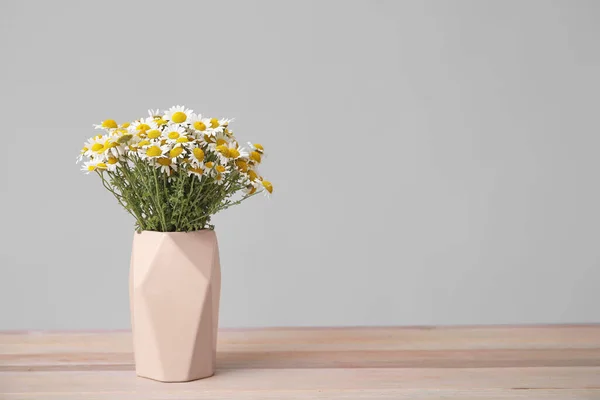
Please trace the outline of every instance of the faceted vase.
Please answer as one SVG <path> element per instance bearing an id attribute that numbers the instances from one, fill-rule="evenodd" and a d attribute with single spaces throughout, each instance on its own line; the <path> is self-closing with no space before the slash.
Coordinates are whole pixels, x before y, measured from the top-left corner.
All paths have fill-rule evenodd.
<path id="1" fill-rule="evenodd" d="M 221 277 L 217 239 L 214 230 L 204 230 L 193 232 L 163 232 L 145 231 L 134 234 L 130 273 L 130 302 L 136 375 L 164 382 L 179 382 L 195 380 L 213 376 L 216 364 L 216 347 Z"/>

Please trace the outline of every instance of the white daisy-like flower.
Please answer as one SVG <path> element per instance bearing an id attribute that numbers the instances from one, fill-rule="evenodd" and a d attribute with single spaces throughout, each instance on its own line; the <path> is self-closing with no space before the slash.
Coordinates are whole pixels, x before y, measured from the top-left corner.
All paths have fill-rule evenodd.
<path id="1" fill-rule="evenodd" d="M 244 190 L 245 194 L 248 195 L 254 194 L 259 188 L 259 183 L 257 182 L 252 182 L 248 181 L 246 188 Z M 263 186 L 261 185 L 260 185 L 261 187 Z"/>
<path id="2" fill-rule="evenodd" d="M 227 153 L 225 154 L 228 159 L 230 159 L 234 160 L 240 158 L 247 157 L 248 153 L 244 148 L 240 147 L 237 141 L 233 140 L 227 144 Z"/>
<path id="3" fill-rule="evenodd" d="M 92 160 L 85 162 L 83 166 L 82 167 L 82 171 L 83 171 L 87 174 L 88 174 L 97 170 L 103 170 L 107 169 L 107 165 L 104 162 L 96 160 Z"/>
<path id="4" fill-rule="evenodd" d="M 84 156 L 91 157 L 104 151 L 104 144 L 105 140 L 103 135 L 98 135 L 91 138 L 86 141 L 82 149 Z"/>
<path id="5" fill-rule="evenodd" d="M 165 173 L 170 176 L 173 171 L 177 171 L 178 166 L 169 158 L 167 157 L 161 157 L 156 159 L 155 160 L 155 167 L 159 169 L 160 169 L 160 171 Z"/>
<path id="6" fill-rule="evenodd" d="M 233 139 L 221 132 L 220 132 L 213 135 L 207 135 L 205 134 L 203 138 L 205 142 L 206 142 L 209 148 L 210 149 L 214 151 L 215 150 L 217 146 L 226 145 L 228 145 L 230 141 L 234 140 Z"/>
<path id="7" fill-rule="evenodd" d="M 193 165 L 204 165 L 203 163 L 205 155 L 205 153 L 203 149 L 199 147 L 195 147 L 191 149 L 190 158 L 190 160 Z"/>
<path id="8" fill-rule="evenodd" d="M 214 178 L 214 180 L 217 184 L 222 185 L 225 181 L 225 174 L 220 173 L 216 173 L 213 178 Z"/>
<path id="9" fill-rule="evenodd" d="M 138 147 L 138 152 L 139 156 L 143 159 L 156 159 L 163 156 L 167 153 L 169 149 L 164 146 L 162 147 L 156 144 L 151 143 L 145 144 L 143 140 Z"/>
<path id="10" fill-rule="evenodd" d="M 260 155 L 264 155 L 264 149 L 262 145 L 258 143 L 254 143 L 248 142 L 248 144 L 250 148 L 251 151 L 255 151 L 259 153 Z"/>
<path id="11" fill-rule="evenodd" d="M 145 137 L 147 131 L 158 130 L 158 126 L 156 122 L 153 118 L 150 117 L 135 121 L 129 125 L 128 129 L 129 129 L 130 133 L 137 135 L 141 137 Z"/>
<path id="12" fill-rule="evenodd" d="M 210 120 L 202 117 L 200 114 L 193 114 L 189 117 L 188 121 L 191 129 L 198 135 L 202 135 L 213 131 L 209 129 L 210 124 Z"/>
<path id="13" fill-rule="evenodd" d="M 178 158 L 182 159 L 186 157 L 188 155 L 187 154 L 184 147 L 180 144 L 176 144 L 176 145 L 172 147 L 169 151 L 168 156 L 172 161 L 174 163 L 176 163 Z"/>
<path id="14" fill-rule="evenodd" d="M 246 174 L 249 181 L 252 182 L 256 182 L 261 180 L 262 179 L 258 173 L 255 169 L 249 169 Z"/>
<path id="15" fill-rule="evenodd" d="M 193 175 L 201 179 L 204 174 L 205 169 L 204 162 L 203 164 L 202 162 L 195 165 L 191 165 L 187 170 L 188 177 L 189 176 Z"/>
<path id="16" fill-rule="evenodd" d="M 263 192 L 266 197 L 270 197 L 273 191 L 273 187 L 271 182 L 263 179 L 261 177 L 260 183 L 262 186 Z"/>
<path id="17" fill-rule="evenodd" d="M 169 123 L 166 126 L 163 130 L 163 137 L 167 139 L 172 143 L 176 143 L 179 138 L 186 135 L 186 131 L 184 127 L 178 124 Z"/>
<path id="18" fill-rule="evenodd" d="M 215 172 L 216 174 L 215 168 L 217 164 L 214 162 L 210 161 L 204 163 L 205 170 L 205 174 L 209 176 L 212 176 Z"/>
<path id="19" fill-rule="evenodd" d="M 184 106 L 177 105 L 172 107 L 168 110 L 165 111 L 163 118 L 168 121 L 170 121 L 174 123 L 181 124 L 187 123 L 187 119 L 193 114 L 193 110 L 189 109 Z"/>
<path id="20" fill-rule="evenodd" d="M 115 129 L 119 127 L 115 120 L 109 119 L 103 121 L 99 124 L 95 124 L 94 127 L 96 129 L 100 129 L 108 131 Z"/>
<path id="21" fill-rule="evenodd" d="M 159 109 L 149 109 L 148 112 L 150 118 L 155 119 L 162 118 L 163 114 L 161 113 Z"/>
<path id="22" fill-rule="evenodd" d="M 107 169 L 112 172 L 116 171 L 118 167 L 121 167 L 122 165 L 119 159 L 119 158 L 114 157 L 110 156 L 106 161 Z"/>
<path id="23" fill-rule="evenodd" d="M 232 119 L 222 119 L 212 118 L 209 120 L 209 124 L 208 128 L 209 128 L 214 132 L 223 132 L 224 129 L 227 128 Z"/>
<path id="24" fill-rule="evenodd" d="M 211 176 L 215 177 L 219 176 L 224 179 L 225 176 L 229 173 L 230 169 L 229 167 L 224 165 L 218 164 L 216 164 L 212 170 L 210 171 Z"/>

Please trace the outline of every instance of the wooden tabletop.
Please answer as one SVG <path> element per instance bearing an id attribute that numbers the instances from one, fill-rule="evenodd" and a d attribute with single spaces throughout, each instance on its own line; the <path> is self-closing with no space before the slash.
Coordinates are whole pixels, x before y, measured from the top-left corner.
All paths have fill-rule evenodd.
<path id="1" fill-rule="evenodd" d="M 0 333 L 0 399 L 62 400 L 79 399 L 93 400 L 168 399 L 395 399 L 600 399 L 600 325 L 574 326 L 460 327 L 255 329 L 220 331 L 218 350 L 218 371 L 214 377 L 188 383 L 167 384 L 135 377 L 130 332 L 22 332 Z"/>

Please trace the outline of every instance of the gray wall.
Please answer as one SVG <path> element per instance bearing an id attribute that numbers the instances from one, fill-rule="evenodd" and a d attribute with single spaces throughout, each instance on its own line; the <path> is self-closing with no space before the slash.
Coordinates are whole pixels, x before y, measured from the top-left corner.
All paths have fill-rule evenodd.
<path id="1" fill-rule="evenodd" d="M 93 176 L 82 175 L 73 161 L 84 140 L 93 134 L 92 124 L 109 117 L 122 121 L 145 115 L 147 109 L 184 104 L 204 113 L 237 117 L 233 127 L 240 139 L 262 142 L 270 153 L 262 171 L 275 183 L 276 195 L 269 201 L 257 197 L 216 217 L 224 277 L 221 320 L 223 326 L 481 324 L 600 322 L 600 159 L 599 107 L 600 87 L 600 1 L 423 1 L 167 2 L 47 2 L 3 1 L 0 5 L 0 78 L 3 152 L 1 162 L 0 329 L 70 329 L 127 328 L 129 323 L 127 281 L 133 222 Z"/>

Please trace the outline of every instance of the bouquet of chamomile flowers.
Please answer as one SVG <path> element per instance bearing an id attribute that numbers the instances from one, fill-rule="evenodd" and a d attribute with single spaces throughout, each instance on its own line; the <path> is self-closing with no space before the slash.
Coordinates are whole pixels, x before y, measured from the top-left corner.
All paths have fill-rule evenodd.
<path id="1" fill-rule="evenodd" d="M 273 192 L 273 185 L 259 174 L 258 168 L 264 157 L 263 145 L 249 143 L 249 149 L 241 148 L 229 125 L 231 120 L 205 117 L 182 106 L 175 106 L 163 112 L 149 109 L 149 117 L 121 124 L 109 119 L 94 127 L 105 132 L 88 140 L 81 151 L 78 162 L 85 160 L 82 170 L 88 173 L 93 172 L 99 176 L 104 186 L 135 219 L 137 231 L 186 232 L 215 228 L 210 222 L 212 215 L 224 209 L 240 203 L 261 191 L 268 196 Z"/>

